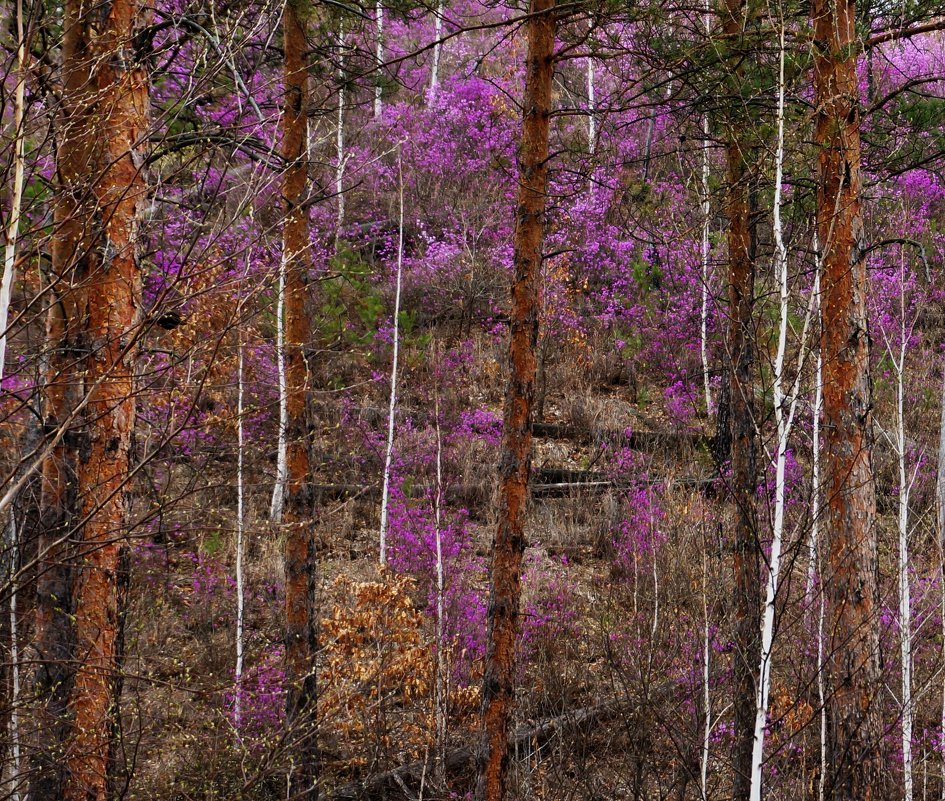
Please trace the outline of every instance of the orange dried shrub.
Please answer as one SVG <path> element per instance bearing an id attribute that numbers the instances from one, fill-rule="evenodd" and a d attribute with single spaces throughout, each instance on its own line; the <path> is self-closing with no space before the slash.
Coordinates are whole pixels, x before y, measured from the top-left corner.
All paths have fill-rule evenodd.
<path id="1" fill-rule="evenodd" d="M 776 685 L 772 690 L 769 717 L 769 743 L 773 752 L 779 752 L 788 744 L 800 737 L 803 731 L 812 725 L 816 725 L 815 718 L 817 713 L 807 698 L 793 694 L 785 685 Z"/>
<path id="2" fill-rule="evenodd" d="M 417 583 L 409 577 L 384 573 L 378 581 L 354 582 L 342 575 L 329 586 L 330 611 L 321 621 L 322 667 L 320 674 L 319 707 L 326 770 L 342 773 L 360 769 L 378 771 L 422 757 L 433 745 L 435 729 L 432 706 L 435 672 L 435 656 L 425 628 L 429 623 L 411 596 Z"/>

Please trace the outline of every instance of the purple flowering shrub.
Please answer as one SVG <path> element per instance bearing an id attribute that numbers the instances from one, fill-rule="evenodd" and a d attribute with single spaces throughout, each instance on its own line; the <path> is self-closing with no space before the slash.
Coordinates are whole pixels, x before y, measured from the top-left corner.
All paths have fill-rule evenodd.
<path id="1" fill-rule="evenodd" d="M 285 672 L 283 666 L 283 647 L 273 646 L 265 650 L 260 660 L 245 671 L 240 682 L 224 694 L 224 706 L 229 721 L 237 735 L 239 745 L 256 758 L 273 751 L 283 734 L 286 704 Z"/>

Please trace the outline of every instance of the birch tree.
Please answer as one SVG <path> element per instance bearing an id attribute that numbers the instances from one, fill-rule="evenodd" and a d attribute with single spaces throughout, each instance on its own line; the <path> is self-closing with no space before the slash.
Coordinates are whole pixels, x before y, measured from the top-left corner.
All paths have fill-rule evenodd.
<path id="1" fill-rule="evenodd" d="M 400 149 L 398 145 L 397 161 L 398 165 L 399 210 L 398 245 L 395 285 L 395 300 L 392 329 L 393 347 L 388 413 L 388 428 L 383 477 L 379 538 L 380 542 L 380 564 L 387 564 L 387 539 L 390 486 L 395 430 L 395 415 L 396 411 L 399 349 L 399 323 L 402 279 L 404 216 L 403 179 Z"/>
<path id="2" fill-rule="evenodd" d="M 896 438 L 896 447 L 899 472 L 898 525 L 898 567 L 900 656 L 902 687 L 902 709 L 901 738 L 903 757 L 904 801 L 913 801 L 913 769 L 912 736 L 914 718 L 912 680 L 912 621 L 909 567 L 909 515 L 908 511 L 911 483 L 907 476 L 907 463 L 904 406 L 904 375 L 907 341 L 907 333 L 905 319 L 905 304 L 903 301 L 901 339 L 899 357 L 893 360 L 897 391 Z"/>
<path id="3" fill-rule="evenodd" d="M 280 258 L 278 277 L 276 307 L 276 359 L 279 420 L 277 439 L 276 474 L 270 506 L 270 520 L 276 524 L 281 523 L 284 504 L 285 487 L 288 475 L 287 458 L 287 430 L 288 424 L 287 387 L 285 369 L 285 296 L 286 274 L 286 257 L 284 253 Z"/>
<path id="4" fill-rule="evenodd" d="M 449 679 L 448 675 L 445 628 L 445 577 L 442 542 L 442 512 L 443 490 L 442 453 L 442 437 L 439 406 L 439 387 L 435 391 L 434 415 L 436 446 L 436 480 L 434 500 L 435 544 L 436 570 L 436 646 L 437 652 L 435 698 L 437 778 L 441 786 L 445 786 L 446 776 L 446 739 L 447 735 Z"/>
<path id="5" fill-rule="evenodd" d="M 815 262 L 815 272 L 813 293 L 816 300 L 816 351 L 814 384 L 815 394 L 812 413 L 811 526 L 805 601 L 810 605 L 816 576 L 822 574 L 820 556 L 821 480 L 820 431 L 823 402 L 823 364 L 821 348 L 822 333 L 821 284 L 821 263 L 819 241 L 815 227 L 813 243 Z M 822 585 L 818 594 L 816 633 L 817 647 L 815 664 L 819 715 L 819 745 L 820 767 L 818 779 L 818 800 L 823 801 L 825 793 L 825 782 L 827 770 L 827 709 L 825 691 L 824 654 L 825 591 Z"/>
<path id="6" fill-rule="evenodd" d="M 374 118 L 379 119 L 383 111 L 382 90 L 383 86 L 382 73 L 385 58 L 384 37 L 384 8 L 380 0 L 376 0 L 375 5 L 376 44 L 375 59 L 376 70 L 375 77 L 374 104 L 373 108 Z"/>
<path id="7" fill-rule="evenodd" d="M 595 154 L 597 141 L 597 129 L 595 87 L 595 68 L 593 56 L 590 55 L 585 58 L 586 66 L 586 88 L 588 100 L 587 122 L 588 128 L 588 151 L 591 155 Z"/>
<path id="8" fill-rule="evenodd" d="M 430 89 L 429 93 L 431 98 L 435 97 L 438 91 L 440 79 L 440 66 L 442 50 L 442 43 L 440 40 L 442 37 L 443 26 L 444 4 L 443 0 L 438 0 L 435 11 L 434 38 L 430 82 Z"/>
<path id="9" fill-rule="evenodd" d="M 702 114 L 701 172 L 702 233 L 701 244 L 701 263 L 702 289 L 700 313 L 700 355 L 702 360 L 704 392 L 707 416 L 712 414 L 712 396 L 709 369 L 708 346 L 708 330 L 710 289 L 709 280 L 711 206 L 710 197 L 710 125 L 708 112 Z M 703 23 L 705 35 L 709 37 L 711 29 L 710 3 L 705 0 L 703 7 Z"/>
<path id="10" fill-rule="evenodd" d="M 703 616 L 702 671 L 703 709 L 704 718 L 703 725 L 703 734 L 700 763 L 700 794 L 703 801 L 708 801 L 708 774 L 712 725 L 711 682 L 711 626 L 708 596 L 709 591 L 708 574 L 708 544 L 703 535 L 702 562 L 702 594 Z"/>
<path id="11" fill-rule="evenodd" d="M 26 41 L 22 0 L 17 0 L 15 25 L 17 53 L 16 58 L 13 120 L 14 136 L 13 169 L 14 174 L 8 223 L 5 234 L 3 273 L 0 283 L 0 383 L 5 375 L 6 347 L 9 324 L 9 313 L 15 269 L 25 170 L 25 95 L 26 73 Z M 6 537 L 10 556 L 9 602 L 10 650 L 10 714 L 8 732 L 12 760 L 10 790 L 12 801 L 21 801 L 21 755 L 20 718 L 21 675 L 20 670 L 18 601 L 19 583 L 16 576 L 20 560 L 19 533 L 13 505 L 7 511 Z"/>
<path id="12" fill-rule="evenodd" d="M 940 554 L 940 585 L 942 618 L 941 622 L 943 639 L 942 644 L 942 657 L 945 662 L 945 360 L 943 360 L 942 369 L 942 382 L 937 469 L 936 481 L 937 535 Z M 945 738 L 945 680 L 943 680 L 941 717 L 940 726 L 940 737 Z M 945 801 L 945 753 L 943 759 L 941 769 L 941 800 Z"/>
<path id="13" fill-rule="evenodd" d="M 812 294 L 801 337 L 796 377 L 792 386 L 785 388 L 785 366 L 790 309 L 788 254 L 784 239 L 781 213 L 784 158 L 785 86 L 785 26 L 783 18 L 779 22 L 779 61 L 777 87 L 776 143 L 773 213 L 773 235 L 775 246 L 775 271 L 779 294 L 779 318 L 778 341 L 773 373 L 773 402 L 777 433 L 775 461 L 775 505 L 773 513 L 772 538 L 760 635 L 761 648 L 756 695 L 756 706 L 751 769 L 750 801 L 761 801 L 763 788 L 762 776 L 775 628 L 776 603 L 779 586 L 784 533 L 787 451 L 796 410 L 805 354 L 806 336 L 817 295 Z"/>
<path id="14" fill-rule="evenodd" d="M 5 232 L 3 272 L 0 282 L 0 379 L 4 377 L 9 321 L 9 313 L 16 262 L 16 256 L 23 192 L 25 164 L 25 95 L 26 73 L 26 41 L 24 27 L 22 0 L 16 0 L 16 26 L 17 48 L 15 75 L 13 122 L 14 141 L 13 160 L 13 182 L 8 220 Z"/>
<path id="15" fill-rule="evenodd" d="M 338 72 L 338 85 L 335 140 L 335 174 L 336 218 L 334 244 L 335 256 L 339 254 L 339 245 L 345 217 L 344 175 L 346 162 L 345 145 L 344 115 L 346 100 L 345 73 L 342 65 L 348 38 L 342 22 L 338 36 L 339 65 Z"/>
<path id="16" fill-rule="evenodd" d="M 889 331 L 881 327 L 882 335 L 895 378 L 896 390 L 895 440 L 893 444 L 897 459 L 899 484 L 897 524 L 898 530 L 898 557 L 897 562 L 901 689 L 901 741 L 903 761 L 903 799 L 912 801 L 914 789 L 912 739 L 914 712 L 912 677 L 913 656 L 911 594 L 909 570 L 909 502 L 914 477 L 908 477 L 905 414 L 905 371 L 908 343 L 913 330 L 908 318 L 906 259 L 900 249 L 898 330 L 895 334 L 898 342 L 891 338 Z"/>
<path id="17" fill-rule="evenodd" d="M 236 595 L 235 684 L 234 720 L 238 731 L 242 720 L 242 685 L 244 654 L 244 623 L 245 587 L 243 562 L 244 554 L 244 364 L 244 350 L 241 328 L 238 332 L 237 413 L 237 493 L 235 561 Z"/>

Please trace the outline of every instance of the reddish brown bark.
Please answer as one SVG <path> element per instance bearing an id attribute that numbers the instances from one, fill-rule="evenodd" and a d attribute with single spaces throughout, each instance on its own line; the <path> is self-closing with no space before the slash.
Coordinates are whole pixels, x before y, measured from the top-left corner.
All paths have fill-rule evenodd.
<path id="1" fill-rule="evenodd" d="M 134 379 L 134 346 L 139 320 L 141 276 L 138 258 L 138 224 L 147 195 L 143 171 L 148 105 L 147 75 L 142 63 L 135 59 L 134 39 L 144 22 L 142 9 L 135 0 L 114 0 L 103 8 L 75 12 L 84 16 L 85 51 L 92 64 L 96 128 L 89 212 L 91 231 L 87 260 L 88 273 L 77 296 L 77 313 L 87 347 L 81 378 L 87 395 L 86 425 L 76 471 L 80 499 L 81 551 L 73 588 L 76 672 L 69 708 L 73 716 L 72 739 L 66 752 L 67 776 L 63 796 L 68 801 L 103 801 L 107 798 L 117 660 L 119 563 L 125 535 L 126 505 L 135 414 Z"/>
<path id="2" fill-rule="evenodd" d="M 135 339 L 140 290 L 136 227 L 146 188 L 141 170 L 147 109 L 147 78 L 132 46 L 143 16 L 135 0 L 118 0 L 94 10 L 70 0 L 64 6 L 62 97 L 57 135 L 57 197 L 54 217 L 52 301 L 46 327 L 50 355 L 44 401 L 45 430 L 53 436 L 61 425 L 68 431 L 42 466 L 41 555 L 36 604 L 37 694 L 43 700 L 41 742 L 31 785 L 31 798 L 106 799 L 115 685 L 119 553 L 124 533 L 125 501 L 134 417 L 132 344 Z"/>
<path id="3" fill-rule="evenodd" d="M 38 734 L 30 784 L 30 798 L 62 797 L 65 778 L 64 748 L 69 736 L 67 705 L 74 679 L 73 580 L 73 550 L 68 543 L 76 512 L 76 434 L 70 429 L 43 462 L 40 505 L 39 564 L 36 586 L 35 623 L 36 670 L 34 677 L 34 692 L 41 705 L 38 711 Z M 51 247 L 53 277 L 46 326 L 48 366 L 44 384 L 43 423 L 46 435 L 54 435 L 66 423 L 78 402 L 77 355 L 85 349 L 85 340 L 76 311 L 79 291 L 72 281 L 88 273 L 86 234 L 79 201 L 88 190 L 86 168 L 90 156 L 87 101 L 81 94 L 89 82 L 89 64 L 76 58 L 77 40 L 84 35 L 70 5 L 64 21 L 63 58 L 64 82 L 57 155 L 58 196 L 54 212 L 55 232 Z"/>
<path id="4" fill-rule="evenodd" d="M 824 460 L 827 497 L 827 535 L 830 573 L 825 579 L 830 635 L 827 663 L 829 687 L 828 774 L 826 784 L 830 799 L 885 799 L 881 753 L 882 724 L 878 702 L 880 674 L 877 598 L 876 505 L 871 459 L 871 392 L 866 307 L 865 235 L 860 204 L 861 178 L 860 125 L 854 0 L 816 0 L 812 10 L 815 35 L 816 142 L 819 148 L 817 222 L 823 262 L 823 343 Z"/>
<path id="5" fill-rule="evenodd" d="M 756 667 L 760 658 L 760 615 L 761 593 L 756 524 L 755 494 L 757 479 L 757 454 L 753 397 L 754 351 L 752 319 L 753 314 L 754 264 L 750 218 L 748 174 L 739 143 L 733 142 L 728 147 L 729 279 L 729 311 L 728 349 L 730 358 L 731 492 L 734 509 L 733 567 L 736 652 L 734 658 L 734 716 L 733 799 L 748 799 L 755 718 Z"/>
<path id="6" fill-rule="evenodd" d="M 734 697 L 733 798 L 737 801 L 749 798 L 751 765 L 755 718 L 756 672 L 760 657 L 760 623 L 761 591 L 757 539 L 755 499 L 757 478 L 757 451 L 753 380 L 755 358 L 753 324 L 755 255 L 751 194 L 752 176 L 748 140 L 750 129 L 739 105 L 730 122 L 726 152 L 727 160 L 726 210 L 729 219 L 727 234 L 729 269 L 729 324 L 727 336 L 729 421 L 731 454 L 731 496 L 734 514 L 733 565 L 736 651 L 734 657 Z M 747 53 L 743 53 L 746 18 L 750 13 L 749 3 L 744 0 L 728 0 L 723 18 L 723 32 L 730 40 L 734 56 L 730 84 L 736 97 L 741 90 Z"/>
<path id="7" fill-rule="evenodd" d="M 531 424 L 535 389 L 539 307 L 538 283 L 540 275 L 548 178 L 549 127 L 552 81 L 554 72 L 555 0 L 530 0 L 523 125 L 519 156 L 520 176 L 514 239 L 514 274 L 511 290 L 509 372 L 504 411 L 503 439 L 499 469 L 499 504 L 498 525 L 493 547 L 488 616 L 489 626 L 482 703 L 482 727 L 477 764 L 476 801 L 501 801 L 505 798 L 508 757 L 509 730 L 514 703 L 515 650 L 519 624 L 521 562 L 525 547 L 524 523 L 531 463 Z"/>
<path id="8" fill-rule="evenodd" d="M 315 659 L 316 639 L 314 513 L 310 451 L 309 398 L 310 372 L 305 349 L 309 339 L 309 319 L 306 311 L 307 283 L 311 262 L 309 223 L 304 204 L 308 183 L 308 120 L 306 112 L 309 97 L 306 38 L 297 0 L 288 0 L 283 13 L 285 98 L 282 120 L 282 155 L 287 165 L 283 177 L 284 226 L 283 235 L 283 255 L 285 270 L 284 309 L 285 331 L 284 346 L 288 420 L 287 429 L 287 475 L 284 517 L 286 675 L 288 680 L 287 719 L 291 740 L 296 743 L 292 776 L 292 797 L 317 798 L 316 689 Z"/>

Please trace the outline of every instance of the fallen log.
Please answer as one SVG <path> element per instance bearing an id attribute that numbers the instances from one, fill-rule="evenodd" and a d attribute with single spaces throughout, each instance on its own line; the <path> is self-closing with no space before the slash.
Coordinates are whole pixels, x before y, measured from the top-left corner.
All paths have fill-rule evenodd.
<path id="1" fill-rule="evenodd" d="M 626 699 L 613 699 L 603 703 L 568 712 L 529 727 L 520 728 L 509 740 L 510 753 L 524 746 L 539 748 L 554 737 L 591 723 L 599 724 L 630 708 L 631 701 Z M 408 782 L 419 786 L 423 779 L 432 774 L 432 758 L 428 757 L 325 792 L 322 797 L 328 801 L 359 800 L 385 796 L 399 792 L 409 798 L 406 786 Z M 472 744 L 449 750 L 446 755 L 446 772 L 454 775 L 472 767 L 475 757 L 475 748 Z"/>
<path id="2" fill-rule="evenodd" d="M 632 430 L 628 432 L 613 429 L 597 428 L 588 429 L 567 423 L 549 422 L 534 422 L 532 430 L 533 436 L 538 438 L 561 439 L 589 443 L 599 443 L 606 442 L 642 451 L 668 450 L 675 452 L 708 446 L 712 438 L 696 432 L 680 431 L 662 431 Z"/>
<path id="3" fill-rule="evenodd" d="M 716 478 L 687 477 L 674 479 L 668 482 L 658 479 L 646 479 L 629 482 L 611 479 L 606 473 L 570 469 L 542 467 L 533 469 L 530 489 L 532 497 L 538 500 L 584 494 L 596 494 L 612 490 L 630 489 L 643 483 L 652 486 L 666 486 L 670 489 L 699 489 L 711 498 L 718 491 Z M 376 498 L 381 488 L 376 485 L 336 484 L 322 484 L 315 487 L 316 497 L 325 500 L 345 500 L 357 498 Z M 491 498 L 492 485 L 452 485 L 446 492 L 446 500 L 451 503 L 460 503 Z M 420 497 L 424 494 L 422 486 L 415 486 L 410 494 L 414 497 Z"/>

